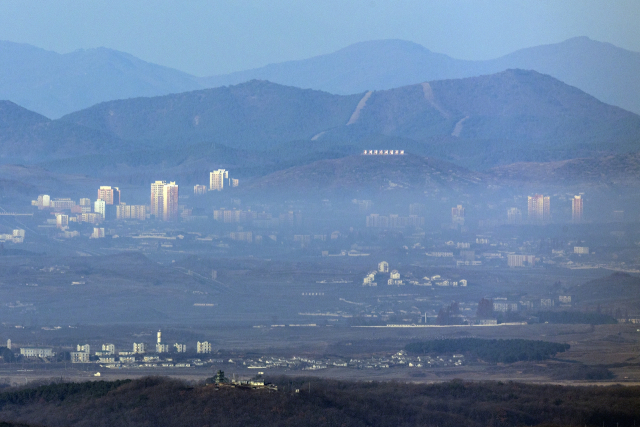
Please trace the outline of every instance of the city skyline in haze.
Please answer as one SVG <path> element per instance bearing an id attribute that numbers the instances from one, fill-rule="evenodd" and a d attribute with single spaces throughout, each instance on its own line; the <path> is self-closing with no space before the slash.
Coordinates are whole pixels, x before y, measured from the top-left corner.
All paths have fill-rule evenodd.
<path id="1" fill-rule="evenodd" d="M 183 3 L 172 0 L 154 2 L 146 1 L 135 2 L 111 1 L 84 2 L 73 0 L 48 3 L 28 0 L 0 2 L 0 40 L 29 44 L 60 53 L 102 47 L 123 51 L 145 60 L 200 76 L 207 76 L 260 67 L 267 64 L 308 58 L 333 52 L 354 43 L 380 39 L 402 39 L 417 43 L 432 51 L 460 59 L 479 60 L 496 58 L 522 48 L 560 42 L 573 37 L 584 36 L 636 52 L 640 52 L 640 2 L 629 0 L 612 3 L 601 1 L 465 1 L 429 4 L 412 0 L 397 2 L 368 0 L 347 2 L 328 1 L 308 4 L 286 0 L 264 3 L 247 1 L 219 2 L 194 1 Z"/>

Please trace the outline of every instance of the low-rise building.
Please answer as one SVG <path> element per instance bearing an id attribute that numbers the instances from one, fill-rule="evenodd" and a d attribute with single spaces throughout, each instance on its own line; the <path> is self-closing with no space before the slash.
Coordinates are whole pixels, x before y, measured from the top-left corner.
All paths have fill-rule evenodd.
<path id="1" fill-rule="evenodd" d="M 212 349 L 211 343 L 207 342 L 209 341 L 199 342 L 198 340 L 197 345 L 197 353 L 211 353 Z"/>
<path id="2" fill-rule="evenodd" d="M 145 353 L 146 349 L 146 347 L 145 343 L 133 343 L 133 353 L 136 354 L 140 354 Z"/>
<path id="3" fill-rule="evenodd" d="M 26 357 L 37 357 L 42 358 L 53 357 L 55 354 L 52 348 L 28 347 L 24 347 L 20 349 L 20 354 Z"/>
<path id="4" fill-rule="evenodd" d="M 89 363 L 90 361 L 90 354 L 87 352 L 82 351 L 79 351 L 75 352 L 71 352 L 70 354 L 71 362 L 74 363 Z"/>

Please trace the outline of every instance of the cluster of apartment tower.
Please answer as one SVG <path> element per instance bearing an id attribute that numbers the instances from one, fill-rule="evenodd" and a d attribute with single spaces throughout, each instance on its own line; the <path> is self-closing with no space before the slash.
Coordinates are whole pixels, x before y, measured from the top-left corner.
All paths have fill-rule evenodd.
<path id="1" fill-rule="evenodd" d="M 194 195 L 200 195 L 204 194 L 208 191 L 221 191 L 229 187 L 238 187 L 239 183 L 239 179 L 230 178 L 228 170 L 222 169 L 218 169 L 218 170 L 211 172 L 210 175 L 209 187 L 202 185 L 194 185 Z"/>
<path id="2" fill-rule="evenodd" d="M 175 182 L 155 181 L 150 185 L 150 205 L 127 205 L 121 201 L 121 193 L 118 187 L 100 186 L 97 193 L 97 198 L 93 204 L 89 198 L 81 198 L 78 204 L 70 198 L 57 198 L 53 199 L 48 195 L 39 195 L 37 199 L 32 201 L 32 205 L 36 206 L 40 209 L 49 209 L 54 211 L 56 215 L 56 225 L 62 229 L 66 229 L 70 222 L 84 222 L 96 224 L 110 218 L 121 219 L 133 219 L 144 220 L 151 216 L 164 221 L 176 221 L 180 218 L 179 195 L 179 187 Z M 220 191 L 225 188 L 238 186 L 238 179 L 229 179 L 229 172 L 223 169 L 219 169 L 210 173 L 210 184 L 208 189 Z M 195 194 L 204 194 L 207 190 L 206 186 L 195 185 L 194 190 Z"/>

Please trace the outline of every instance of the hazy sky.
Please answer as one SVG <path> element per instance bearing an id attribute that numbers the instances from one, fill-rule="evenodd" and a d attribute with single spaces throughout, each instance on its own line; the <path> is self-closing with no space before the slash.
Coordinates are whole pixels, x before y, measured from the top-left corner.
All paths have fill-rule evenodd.
<path id="1" fill-rule="evenodd" d="M 210 75 L 257 67 L 271 63 L 304 58 L 331 52 L 359 41 L 395 38 L 413 41 L 431 50 L 462 59 L 491 59 L 524 47 L 559 42 L 572 37 L 585 35 L 595 40 L 608 42 L 640 53 L 640 0 L 404 0 L 317 0 L 226 1 L 204 0 L 107 0 L 0 0 L 0 39 L 25 43 L 62 53 L 78 49 L 102 46 L 130 53 L 145 60 L 179 69 L 197 75 Z"/>

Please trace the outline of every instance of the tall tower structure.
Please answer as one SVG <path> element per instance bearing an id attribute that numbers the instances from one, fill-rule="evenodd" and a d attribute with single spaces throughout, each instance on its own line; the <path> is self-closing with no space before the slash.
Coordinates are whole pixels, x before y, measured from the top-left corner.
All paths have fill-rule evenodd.
<path id="1" fill-rule="evenodd" d="M 178 186 L 175 182 L 171 182 L 163 186 L 163 221 L 177 221 L 179 216 L 178 212 L 179 190 Z"/>
<path id="2" fill-rule="evenodd" d="M 225 184 L 229 185 L 228 184 L 229 176 L 228 172 L 224 169 L 219 169 L 210 173 L 210 191 L 216 190 L 219 191 L 223 190 Z"/>
<path id="3" fill-rule="evenodd" d="M 105 186 L 101 186 L 98 190 L 98 199 L 104 200 L 106 205 L 120 205 L 120 191 L 118 187 Z"/>
<path id="4" fill-rule="evenodd" d="M 156 219 L 162 217 L 164 208 L 163 198 L 163 194 L 164 186 L 167 183 L 164 181 L 156 181 L 151 184 L 150 213 L 151 215 L 155 215 Z"/>
<path id="5" fill-rule="evenodd" d="M 538 194 L 528 197 L 528 219 L 531 221 L 549 221 L 551 216 L 550 213 L 550 197 Z"/>
<path id="6" fill-rule="evenodd" d="M 582 222 L 583 212 L 583 200 L 581 196 L 579 195 L 575 195 L 572 201 L 572 221 L 575 222 Z"/>

